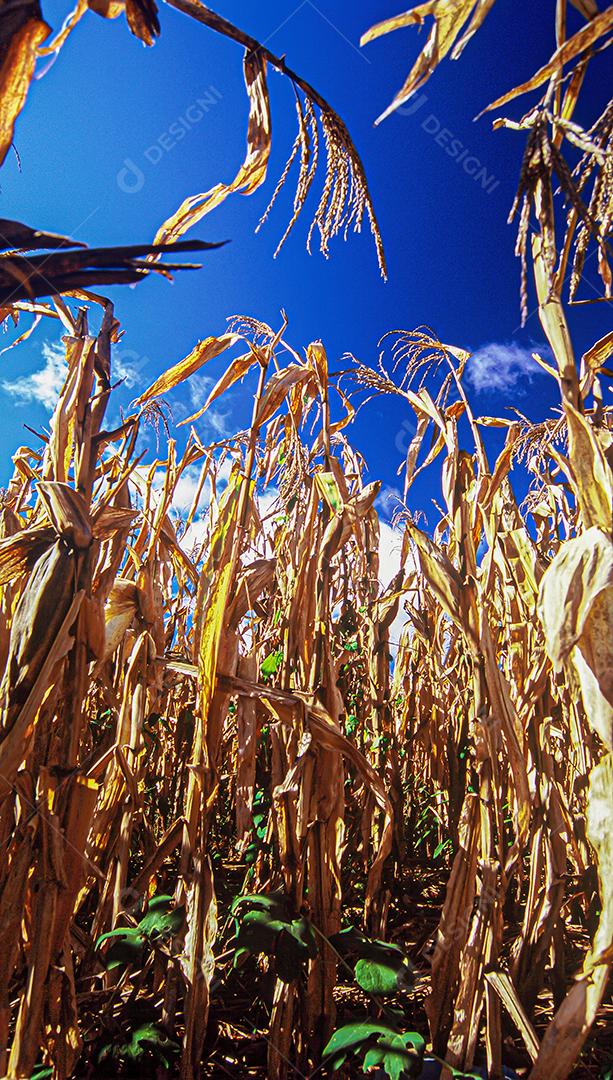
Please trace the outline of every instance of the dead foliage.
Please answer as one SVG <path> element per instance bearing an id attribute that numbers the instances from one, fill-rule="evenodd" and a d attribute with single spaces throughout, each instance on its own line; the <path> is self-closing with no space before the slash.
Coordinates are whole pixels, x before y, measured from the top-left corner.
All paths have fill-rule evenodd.
<path id="1" fill-rule="evenodd" d="M 613 533 L 612 412 L 602 401 L 612 336 L 608 334 L 576 363 L 561 293 L 575 238 L 578 276 L 588 241 L 596 244 L 606 293 L 610 152 L 608 111 L 587 134 L 570 122 L 589 52 L 609 29 L 611 11 L 577 0 L 586 27 L 566 38 L 564 2 L 557 4 L 558 51 L 540 73 L 499 102 L 547 83 L 546 98 L 519 124 L 530 132 L 518 198 L 521 255 L 533 270 L 539 313 L 554 361 L 537 360 L 560 385 L 561 412 L 541 423 L 475 416 L 465 383 L 471 355 L 423 328 L 391 335 L 377 364 L 332 375 L 322 342 L 297 350 L 286 333 L 244 316 L 199 342 L 143 392 L 129 415 L 111 425 L 112 353 L 122 333 L 110 302 L 83 289 L 90 281 L 133 280 L 161 266 L 158 247 L 86 250 L 66 239 L 5 221 L 3 317 L 51 318 L 62 324 L 66 375 L 50 424 L 35 447 L 19 447 L 0 511 L 0 1071 L 7 1078 L 91 1075 L 268 1075 L 318 1072 L 332 1031 L 360 1005 L 403 1062 L 416 1064 L 420 1035 L 409 1031 L 418 995 L 394 982 L 396 1011 L 383 1000 L 390 969 L 408 980 L 405 930 L 425 1009 L 423 1034 L 448 1068 L 470 1069 L 479 1058 L 498 1077 L 513 1033 L 515 1064 L 534 1080 L 570 1077 L 600 1013 L 613 954 L 613 862 L 609 823 L 613 783 Z M 243 46 L 250 115 L 246 160 L 233 181 L 186 202 L 157 233 L 164 249 L 232 192 L 254 190 L 265 179 L 270 143 L 267 65 L 289 76 L 298 92 L 298 215 L 314 178 L 318 118 L 328 149 L 328 171 L 315 221 L 323 244 L 366 211 L 376 231 L 361 167 L 340 121 L 319 96 L 265 49 L 195 0 L 174 5 Z M 398 516 L 402 566 L 392 582 L 380 582 L 378 490 L 346 436 L 350 422 L 372 395 L 400 394 L 416 423 L 403 467 L 405 504 L 417 474 L 436 469 L 440 482 L 438 517 L 424 528 L 407 509 Z M 206 447 L 192 427 L 179 452 L 176 432 L 159 428 L 155 461 L 142 458 L 145 426 L 164 417 L 162 398 L 225 352 L 231 359 L 194 418 L 247 376 L 256 382 L 250 426 L 234 437 Z M 406 100 L 445 53 L 460 51 L 493 5 L 434 0 L 372 31 L 436 19 L 427 45 L 396 103 Z M 30 37 L 42 34 L 39 8 L 12 3 L 0 55 L 8 95 L 0 126 L 7 147 L 32 71 Z M 129 27 L 147 42 L 159 32 L 155 5 L 126 0 Z M 375 982 L 346 961 L 360 948 L 387 959 Z M 531 470 L 533 487 L 521 506 L 513 491 L 513 463 Z M 555 184 L 568 199 L 567 231 L 556 243 Z M 482 431 L 491 425 L 507 428 L 506 444 L 493 459 Z M 572 139 L 584 155 L 574 175 L 564 164 L 561 146 Z M 392 664 L 390 629 L 401 607 L 407 617 Z M 176 512 L 184 483 L 194 491 L 189 511 Z M 107 17 L 125 10 L 121 3 L 90 6 Z M 80 2 L 54 49 L 87 10 Z M 99 332 L 89 331 L 95 304 L 103 311 Z M 379 1042 L 364 1063 L 384 1064 Z"/>

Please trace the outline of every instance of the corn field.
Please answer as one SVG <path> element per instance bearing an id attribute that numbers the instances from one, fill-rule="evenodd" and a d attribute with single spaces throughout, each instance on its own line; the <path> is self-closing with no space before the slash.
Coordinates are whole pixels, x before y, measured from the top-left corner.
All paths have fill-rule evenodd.
<path id="1" fill-rule="evenodd" d="M 345 125 L 322 97 L 281 59 L 195 0 L 169 0 L 172 6 L 245 48 L 245 77 L 250 109 L 247 156 L 234 181 L 185 200 L 149 245 L 94 250 L 10 220 L 1 222 L 0 317 L 26 326 L 16 344 L 44 319 L 65 346 L 65 379 L 47 431 L 16 450 L 0 513 L 0 1073 L 4 1078 L 161 1077 L 429 1076 L 514 1075 L 539 1080 L 605 1075 L 611 1008 L 606 983 L 613 958 L 613 411 L 604 398 L 613 333 L 576 359 L 567 320 L 588 249 L 596 248 L 604 298 L 611 296 L 613 106 L 586 132 L 572 118 L 587 69 L 613 28 L 613 8 L 576 0 L 583 28 L 567 37 L 565 0 L 556 5 L 557 50 L 542 71 L 491 106 L 541 87 L 543 98 L 515 127 L 527 138 L 516 203 L 523 310 L 533 288 L 553 362 L 535 358 L 559 386 L 561 409 L 543 423 L 475 415 L 466 376 L 471 354 L 423 327 L 390 333 L 370 366 L 348 357 L 342 371 L 332 371 L 322 342 L 296 342 L 283 314 L 273 328 L 245 314 L 203 339 L 144 391 L 118 426 L 106 426 L 121 330 L 112 303 L 95 288 L 183 270 L 159 256 L 193 248 L 214 262 L 214 244 L 179 239 L 226 198 L 265 183 L 272 135 L 266 71 L 277 68 L 294 86 L 299 131 L 282 182 L 298 167 L 293 228 L 321 167 L 326 171 L 313 225 L 325 254 L 334 237 L 368 220 L 384 271 L 383 248 L 363 168 Z M 381 394 L 401 399 L 413 434 L 402 470 L 404 497 L 395 524 L 402 546 L 401 568 L 391 582 L 380 582 L 379 482 L 366 482 L 366 464 L 350 440 L 351 423 Z M 7 154 L 38 55 L 57 53 L 88 8 L 83 2 L 51 43 L 37 3 L 0 3 L 0 148 Z M 436 0 L 372 28 L 364 41 L 434 15 L 429 39 L 391 108 L 404 103 L 453 49 L 457 56 L 494 4 Z M 205 446 L 191 422 L 254 371 L 258 378 L 249 428 Z M 225 370 L 196 414 L 175 430 L 164 410 L 177 388 L 222 354 Z M 160 31 L 152 0 L 125 0 L 129 28 L 147 43 Z M 422 528 L 411 485 L 426 471 L 440 497 L 437 520 Z M 190 512 L 174 509 L 179 484 L 198 475 Z M 493 458 L 485 439 L 490 426 L 507 430 L 504 449 Z M 144 454 L 142 432 L 155 427 L 157 458 Z M 513 487 L 521 470 L 531 481 L 521 502 Z M 568 142 L 580 155 L 576 168 L 562 156 Z M 390 639 L 400 613 L 405 617 L 399 642 Z"/>

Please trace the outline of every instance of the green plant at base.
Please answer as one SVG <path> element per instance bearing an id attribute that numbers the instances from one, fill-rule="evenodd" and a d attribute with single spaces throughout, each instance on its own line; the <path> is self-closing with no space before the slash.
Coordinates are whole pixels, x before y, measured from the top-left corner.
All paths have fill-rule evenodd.
<path id="1" fill-rule="evenodd" d="M 231 906 L 231 913 L 236 917 L 236 932 L 234 966 L 239 967 L 249 956 L 266 955 L 273 959 L 274 969 L 279 979 L 288 983 L 295 981 L 303 973 L 306 963 L 317 955 L 317 946 L 310 920 L 304 915 L 294 918 L 289 909 L 285 896 L 280 893 L 266 894 L 252 894 L 236 897 Z M 237 914 L 246 904 L 249 908 L 245 913 Z"/>
<path id="2" fill-rule="evenodd" d="M 98 1063 L 101 1064 L 110 1060 L 117 1063 L 142 1064 L 148 1056 L 153 1058 L 166 1069 L 170 1068 L 172 1058 L 180 1051 L 179 1044 L 168 1038 L 155 1024 L 149 1023 L 142 1025 L 131 1034 L 129 1041 L 118 1044 L 108 1044 L 102 1047 L 98 1055 Z"/>
<path id="3" fill-rule="evenodd" d="M 355 959 L 354 976 L 359 986 L 368 993 L 374 995 L 394 994 L 400 990 L 409 988 L 412 983 L 413 967 L 400 947 L 377 939 L 368 938 L 353 925 L 330 938 L 330 943 L 343 959 Z"/>
<path id="4" fill-rule="evenodd" d="M 169 937 L 179 932 L 184 925 L 185 913 L 183 906 L 171 907 L 174 899 L 169 895 L 159 895 L 152 898 L 149 902 L 146 913 L 136 927 L 119 927 L 101 935 L 96 942 L 96 950 L 106 941 L 110 939 L 111 943 L 106 949 L 104 959 L 105 967 L 110 970 L 138 962 L 148 944 L 153 944 L 156 940 Z"/>
<path id="5" fill-rule="evenodd" d="M 350 1054 L 363 1055 L 362 1068 L 366 1071 L 377 1066 L 382 1068 L 390 1080 L 402 1080 L 407 1077 L 418 1077 L 422 1070 L 425 1042 L 422 1036 L 415 1032 L 399 1034 L 386 1024 L 368 1021 L 343 1026 L 334 1033 L 324 1049 L 322 1057 L 323 1064 L 332 1070 L 339 1070 Z"/>

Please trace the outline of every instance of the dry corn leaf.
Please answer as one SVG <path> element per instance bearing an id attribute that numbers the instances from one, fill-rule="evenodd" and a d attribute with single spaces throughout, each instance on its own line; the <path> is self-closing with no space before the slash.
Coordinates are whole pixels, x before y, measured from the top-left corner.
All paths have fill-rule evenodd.
<path id="1" fill-rule="evenodd" d="M 587 528 L 597 526 L 611 536 L 613 532 L 613 472 L 597 436 L 597 432 L 583 415 L 567 403 L 565 409 L 568 427 L 569 458 L 572 466 L 577 497 L 584 523 Z"/>
<path id="2" fill-rule="evenodd" d="M 417 546 L 419 558 L 425 575 L 431 588 L 447 614 L 462 629 L 462 617 L 461 602 L 462 582 L 458 573 L 441 548 L 437 547 L 427 535 L 411 523 L 409 527 L 410 536 Z"/>
<path id="3" fill-rule="evenodd" d="M 461 39 L 456 43 L 451 52 L 451 58 L 455 60 L 459 58 L 465 47 L 473 36 L 480 28 L 489 12 L 493 7 L 495 0 L 477 0 L 476 6 L 470 22 L 467 29 L 462 35 Z"/>
<path id="4" fill-rule="evenodd" d="M 38 677 L 52 643 L 72 604 L 75 591 L 74 555 L 58 540 L 37 560 L 27 584 L 19 599 L 11 624 L 11 648 L 0 693 L 3 707 L 9 714 L 19 710 L 28 697 Z"/>
<path id="5" fill-rule="evenodd" d="M 69 607 L 59 625 L 53 619 L 47 619 L 52 632 L 42 634 L 37 626 L 38 633 L 29 651 L 22 648 L 22 654 L 27 661 L 27 667 L 21 679 L 17 678 L 6 678 L 10 673 L 8 666 L 3 683 L 3 707 L 11 726 L 5 727 L 0 738 L 0 777 L 10 788 L 20 766 L 28 754 L 39 708 L 52 686 L 57 665 L 68 655 L 74 644 L 73 629 L 84 595 L 82 591 L 75 594 Z M 20 698 L 10 691 L 13 684 L 18 686 Z"/>
<path id="6" fill-rule="evenodd" d="M 597 371 L 602 368 L 613 354 L 613 331 L 610 331 L 601 338 L 583 354 L 581 362 L 583 370 Z"/>
<path id="7" fill-rule="evenodd" d="M 527 1016 L 508 972 L 501 971 L 487 971 L 484 978 L 495 990 L 522 1036 L 524 1043 L 533 1063 L 537 1060 L 539 1052 L 539 1041 L 533 1026 Z"/>
<path id="8" fill-rule="evenodd" d="M 595 526 L 578 536 L 566 542 L 544 575 L 540 587 L 539 614 L 545 630 L 547 650 L 558 671 L 570 658 L 578 672 L 588 719 L 610 750 L 613 746 L 613 646 L 608 628 L 613 620 L 613 544 L 609 536 Z"/>
<path id="9" fill-rule="evenodd" d="M 115 534 L 118 530 L 129 529 L 137 516 L 138 512 L 132 509 L 113 505 L 104 505 L 92 514 L 92 534 L 97 539 L 106 539 Z"/>
<path id="10" fill-rule="evenodd" d="M 611 962 L 611 951 L 613 944 L 613 833 L 611 829 L 611 807 L 613 803 L 613 754 L 609 753 L 607 757 L 591 771 L 588 801 L 588 836 L 598 856 L 598 871 L 602 909 L 599 923 L 583 975 L 569 991 L 548 1027 L 542 1040 L 539 1056 L 528 1080 L 566 1080 L 573 1069 L 595 1018 L 607 984 Z"/>
<path id="11" fill-rule="evenodd" d="M 117 18 L 125 9 L 125 0 L 81 0 L 90 9 L 104 18 L 111 19 Z"/>
<path id="12" fill-rule="evenodd" d="M 187 805 L 187 830 L 194 873 L 186 891 L 187 920 L 188 928 L 181 964 L 188 986 L 185 1005 L 185 1033 L 182 1062 L 183 1075 L 190 1075 L 201 1056 L 206 1030 L 210 988 L 215 966 L 213 947 L 217 924 L 217 909 L 212 870 L 209 857 L 202 851 L 201 823 L 212 809 L 218 786 L 216 763 L 218 733 L 214 722 L 217 665 L 224 646 L 224 632 L 227 626 L 227 608 L 234 569 L 233 561 L 234 535 L 242 503 L 244 479 L 236 469 L 232 474 L 220 503 L 218 520 L 211 541 L 210 553 L 200 578 L 197 601 L 195 643 L 198 665 L 198 718 L 192 750 L 190 784 Z"/>
<path id="13" fill-rule="evenodd" d="M 254 364 L 260 362 L 257 353 L 253 350 L 232 360 L 221 377 L 211 391 L 204 405 L 192 415 L 181 421 L 181 426 L 190 423 L 201 417 L 210 406 L 218 397 L 246 375 Z"/>
<path id="14" fill-rule="evenodd" d="M 574 60 L 588 49 L 601 37 L 613 27 L 613 5 L 610 4 L 604 11 L 599 13 L 571 37 L 562 43 L 547 63 L 528 80 L 498 98 L 486 107 L 485 112 L 501 107 L 518 96 L 536 89 L 556 74 L 561 76 L 564 66 Z"/>
<path id="15" fill-rule="evenodd" d="M 429 0 L 403 13 L 382 21 L 369 29 L 361 38 L 360 44 L 363 45 L 389 32 L 413 25 L 422 26 L 426 17 L 433 16 L 434 23 L 427 42 L 405 82 L 391 104 L 377 119 L 377 125 L 409 99 L 429 78 L 441 60 L 448 54 L 469 18 L 473 14 L 469 28 L 454 50 L 454 57 L 459 56 L 464 46 L 481 25 L 495 0 Z"/>
<path id="16" fill-rule="evenodd" d="M 590 775 L 587 816 L 587 834 L 598 858 L 598 873 L 600 886 L 601 912 L 598 927 L 584 966 L 584 976 L 591 976 L 600 965 L 611 967 L 613 956 L 613 833 L 611 829 L 611 807 L 613 803 L 613 754 L 609 753 L 592 771 Z"/>
<path id="17" fill-rule="evenodd" d="M 271 144 L 271 128 L 270 107 L 266 77 L 266 60 L 260 52 L 246 52 L 244 60 L 244 77 L 249 98 L 250 110 L 247 137 L 247 152 L 244 162 L 231 184 L 219 183 L 207 192 L 187 198 L 173 215 L 164 221 L 156 234 L 155 243 L 161 243 L 175 240 L 219 205 L 232 193 L 250 195 L 265 181 Z"/>
<path id="18" fill-rule="evenodd" d="M 576 9 L 587 19 L 595 18 L 599 13 L 599 7 L 595 0 L 571 0 L 571 2 Z"/>
<path id="19" fill-rule="evenodd" d="M 259 429 L 271 418 L 284 401 L 291 390 L 312 377 L 312 372 L 307 366 L 295 364 L 289 364 L 286 368 L 274 373 L 269 380 L 265 391 L 259 404 L 254 420 L 254 425 Z"/>
<path id="20" fill-rule="evenodd" d="M 236 190 L 251 193 L 264 181 L 269 158 L 271 129 L 268 94 L 265 77 L 267 63 L 291 80 L 297 97 L 298 134 L 286 165 L 260 223 L 265 221 L 287 179 L 295 159 L 299 156 L 300 168 L 292 218 L 277 248 L 278 254 L 306 203 L 322 156 L 321 149 L 325 149 L 325 176 L 323 188 L 308 236 L 307 247 L 310 252 L 312 235 L 317 228 L 320 235 L 320 250 L 327 257 L 331 239 L 338 235 L 346 235 L 349 229 L 359 232 L 366 213 L 375 243 L 381 275 L 386 278 L 386 267 L 382 241 L 363 165 L 343 121 L 316 89 L 288 66 L 284 56 L 276 56 L 264 45 L 197 0 L 167 0 L 171 5 L 208 27 L 243 46 L 245 50 L 245 73 L 251 108 L 248 133 L 248 152 L 243 166 L 230 186 L 218 185 L 209 192 L 186 200 L 172 218 L 163 227 L 184 229 Z"/>
<path id="21" fill-rule="evenodd" d="M 48 527 L 42 526 L 36 528 L 24 530 L 14 535 L 0 541 L 0 585 L 4 585 L 15 580 L 33 566 L 40 556 L 51 547 L 55 539 L 54 530 Z"/>
<path id="22" fill-rule="evenodd" d="M 92 541 L 92 524 L 85 500 L 81 494 L 67 484 L 53 481 L 41 481 L 38 485 L 38 490 L 52 525 L 60 538 L 77 548 L 87 548 Z"/>
<path id="23" fill-rule="evenodd" d="M 34 229 L 20 222 L 9 219 L 0 219 L 0 250 L 19 249 L 25 250 L 71 248 L 85 247 L 85 245 L 63 236 Z"/>
<path id="24" fill-rule="evenodd" d="M 116 650 L 124 638 L 126 630 L 130 627 L 140 609 L 138 588 L 133 581 L 117 578 L 110 592 L 105 609 L 105 638 L 104 659 L 109 659 Z"/>
<path id="25" fill-rule="evenodd" d="M 137 400 L 137 404 L 141 405 L 170 391 L 201 368 L 204 364 L 218 356 L 238 340 L 237 334 L 227 334 L 219 337 L 209 337 L 198 343 L 188 356 L 163 373 Z"/>
<path id="26" fill-rule="evenodd" d="M 125 6 L 127 22 L 132 33 L 147 45 L 153 45 L 155 39 L 160 33 L 160 26 L 157 14 L 158 10 L 155 0 L 125 0 Z"/>
<path id="27" fill-rule="evenodd" d="M 63 250 L 41 255 L 0 254 L 0 304 L 9 304 L 20 300 L 68 292 L 88 287 L 94 284 L 118 284 L 139 282 L 151 272 L 167 274 L 172 270 L 187 269 L 200 269 L 199 264 L 159 264 L 143 261 L 142 257 L 167 252 L 216 249 L 224 244 L 193 240 L 170 244 L 129 245 L 103 248 L 80 247 L 74 250 Z"/>
<path id="28" fill-rule="evenodd" d="M 24 105 L 35 67 L 38 46 L 46 39 L 51 29 L 42 19 L 38 0 L 3 0 L 0 4 L 0 166 L 4 160 L 13 140 L 15 122 Z"/>

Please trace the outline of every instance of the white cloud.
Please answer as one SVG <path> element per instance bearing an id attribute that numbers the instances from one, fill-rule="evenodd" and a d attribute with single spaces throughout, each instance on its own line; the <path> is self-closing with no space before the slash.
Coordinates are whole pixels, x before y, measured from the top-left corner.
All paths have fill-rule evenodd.
<path id="1" fill-rule="evenodd" d="M 258 511 L 261 519 L 268 518 L 275 510 L 282 514 L 283 510 L 279 502 L 280 491 L 274 486 L 270 486 L 258 494 Z"/>
<path id="2" fill-rule="evenodd" d="M 397 487 L 385 485 L 381 489 L 380 493 L 375 501 L 375 506 L 381 517 L 388 519 L 392 519 L 397 510 L 403 505 L 402 493 Z"/>
<path id="3" fill-rule="evenodd" d="M 173 508 L 180 514 L 187 514 L 191 508 L 198 489 L 201 473 L 201 469 L 197 467 L 188 467 L 181 475 L 175 488 L 172 500 Z M 210 488 L 206 483 L 200 496 L 200 505 L 204 500 L 208 505 Z"/>
<path id="4" fill-rule="evenodd" d="M 466 370 L 467 378 L 477 392 L 487 391 L 494 392 L 506 392 L 512 389 L 524 389 L 523 384 L 531 383 L 533 378 L 542 371 L 532 357 L 532 350 L 513 342 L 505 343 L 492 342 L 481 347 L 470 357 Z"/>
<path id="5" fill-rule="evenodd" d="M 215 382 L 209 375 L 191 375 L 186 384 L 187 400 L 179 398 L 175 392 L 164 399 L 174 423 L 181 421 L 202 408 Z M 136 350 L 120 347 L 113 351 L 112 369 L 114 381 L 121 381 L 127 389 L 139 388 L 152 380 L 152 376 L 143 377 L 151 366 L 148 357 L 140 355 Z M 233 431 L 228 424 L 231 413 L 230 409 L 211 407 L 195 423 L 211 442 L 221 441 L 231 435 Z"/>
<path id="6" fill-rule="evenodd" d="M 379 558 L 379 581 L 386 588 L 400 568 L 400 564 L 403 534 L 401 530 L 393 528 L 384 521 L 380 521 Z"/>
<path id="7" fill-rule="evenodd" d="M 30 402 L 37 402 L 50 412 L 54 409 L 65 379 L 67 371 L 64 350 L 62 345 L 43 343 L 42 352 L 45 362 L 44 367 L 30 375 L 21 376 L 14 380 L 4 380 L 1 385 L 3 390 L 16 399 L 21 404 L 26 404 Z"/>
<path id="8" fill-rule="evenodd" d="M 186 517 L 191 508 L 199 486 L 202 464 L 195 464 L 184 469 L 175 486 L 171 502 L 171 509 L 178 517 Z M 155 505 L 159 502 L 164 486 L 166 463 L 160 462 L 155 469 L 151 483 L 152 500 Z M 133 471 L 131 479 L 140 497 L 144 493 L 150 474 L 150 465 L 138 465 Z M 227 484 L 232 468 L 232 459 L 228 456 L 218 466 L 216 472 L 216 481 L 218 495 Z M 211 497 L 211 485 L 208 476 L 200 493 L 197 512 L 197 516 L 203 515 L 208 509 Z"/>
<path id="9" fill-rule="evenodd" d="M 147 357 L 142 357 L 134 350 L 118 348 L 113 352 L 111 369 L 113 382 L 120 380 L 126 388 L 132 389 L 143 384 L 141 373 L 148 359 Z"/>
<path id="10" fill-rule="evenodd" d="M 400 568 L 403 533 L 401 529 L 394 528 L 380 519 L 379 559 L 379 579 L 382 586 L 387 588 Z M 389 629 L 390 651 L 395 657 L 402 631 L 409 620 L 404 608 L 403 598 L 401 598 L 398 613 Z M 409 566 L 413 565 L 409 554 L 408 562 Z"/>
<path id="11" fill-rule="evenodd" d="M 189 527 L 181 537 L 181 543 L 188 552 L 196 550 L 206 537 L 209 529 L 208 510 L 210 504 L 211 490 L 208 480 L 204 486 L 199 503 L 198 511 Z M 173 501 L 173 509 L 182 512 L 184 517 L 191 507 L 197 484 L 199 470 L 187 469 L 178 484 Z M 258 494 L 257 505 L 260 517 L 264 519 L 272 512 L 278 499 L 279 493 L 275 488 L 269 488 L 266 492 Z M 245 562 L 262 557 L 271 557 L 273 553 L 265 523 L 264 534 L 264 543 L 261 550 L 251 546 L 245 551 Z M 217 488 L 218 494 L 223 490 L 229 478 L 233 462 L 228 456 L 219 468 L 217 475 Z"/>
<path id="12" fill-rule="evenodd" d="M 230 416 L 230 410 L 223 412 L 219 408 L 209 407 L 198 422 L 203 426 L 205 431 L 220 440 L 231 434 L 227 421 Z M 202 375 L 192 375 L 189 380 L 188 385 L 192 411 L 197 411 L 203 406 L 214 384 L 214 380 L 210 376 Z"/>

